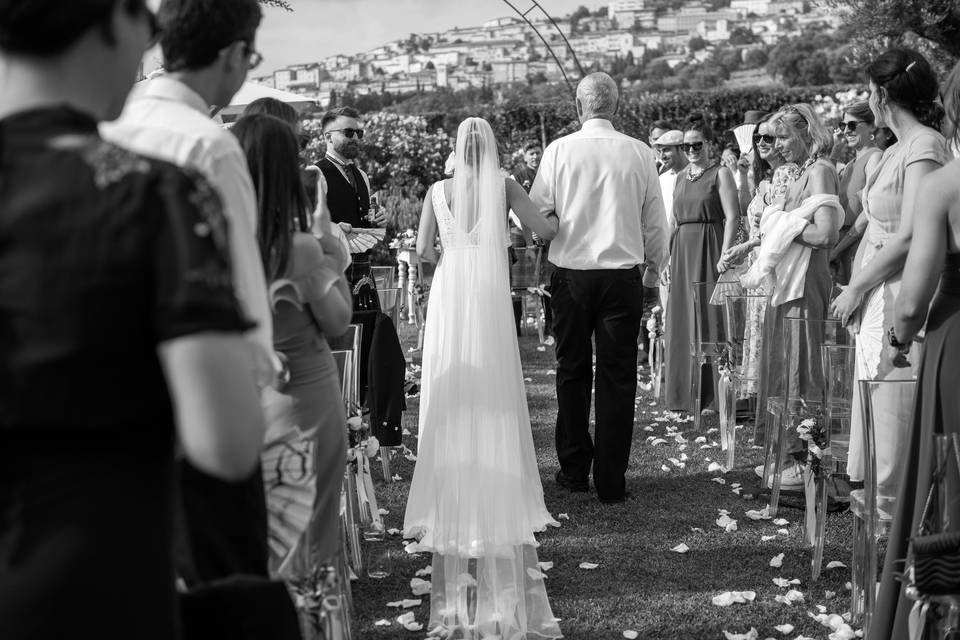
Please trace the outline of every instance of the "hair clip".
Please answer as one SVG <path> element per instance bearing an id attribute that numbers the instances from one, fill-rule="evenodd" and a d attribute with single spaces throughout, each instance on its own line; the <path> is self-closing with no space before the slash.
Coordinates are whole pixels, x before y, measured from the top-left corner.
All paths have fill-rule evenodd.
<path id="1" fill-rule="evenodd" d="M 904 73 L 906 73 L 910 71 L 912 67 L 916 65 L 917 61 L 911 61 L 906 67 L 904 71 Z"/>

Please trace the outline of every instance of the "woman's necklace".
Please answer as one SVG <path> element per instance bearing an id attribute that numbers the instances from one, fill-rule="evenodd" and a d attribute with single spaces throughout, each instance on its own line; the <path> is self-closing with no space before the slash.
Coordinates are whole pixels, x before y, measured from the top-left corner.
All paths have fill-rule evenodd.
<path id="1" fill-rule="evenodd" d="M 804 174 L 806 170 L 810 167 L 816 162 L 817 158 L 812 157 L 807 159 L 799 169 L 795 180 L 799 179 Z"/>
<path id="2" fill-rule="evenodd" d="M 693 168 L 697 166 L 692 163 L 689 163 L 686 169 L 686 177 L 688 181 L 693 182 L 697 181 L 707 170 L 713 166 L 713 164 L 703 168 L 699 168 L 699 171 L 694 172 Z"/>

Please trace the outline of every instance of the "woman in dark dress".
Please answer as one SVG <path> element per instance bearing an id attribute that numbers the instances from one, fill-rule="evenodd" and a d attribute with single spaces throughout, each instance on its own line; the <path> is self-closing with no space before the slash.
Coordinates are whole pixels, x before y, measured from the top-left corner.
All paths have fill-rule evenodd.
<path id="1" fill-rule="evenodd" d="M 694 410 L 696 399 L 691 397 L 691 359 L 690 346 L 694 339 L 693 282 L 715 282 L 718 276 L 717 267 L 721 254 L 734 244 L 738 227 L 739 207 L 736 184 L 731 170 L 720 166 L 710 153 L 711 131 L 701 121 L 688 126 L 684 134 L 684 148 L 690 163 L 677 177 L 673 202 L 674 234 L 672 240 L 665 338 L 666 342 L 666 406 L 672 410 Z M 704 369 L 701 387 L 702 407 L 708 407 L 714 397 L 712 372 Z M 714 306 L 716 317 L 710 324 L 716 327 L 722 326 L 722 309 Z M 704 340 L 720 338 L 704 336 Z"/>
<path id="2" fill-rule="evenodd" d="M 242 117 L 232 128 L 246 155 L 259 202 L 258 240 L 270 289 L 274 323 L 274 348 L 285 358 L 290 380 L 280 391 L 265 390 L 264 406 L 269 423 L 262 464 L 268 510 L 271 572 L 289 580 L 306 576 L 313 567 L 330 559 L 339 551 L 339 517 L 341 488 L 346 450 L 346 416 L 341 395 L 338 369 L 325 336 L 340 336 L 346 331 L 352 315 L 351 295 L 343 272 L 349 256 L 329 234 L 319 241 L 309 231 L 308 201 L 300 179 L 297 139 L 290 124 L 270 115 L 256 114 Z M 295 517 L 298 505 L 313 517 L 306 537 L 306 521 Z M 300 459 L 311 460 L 306 474 Z M 288 502 L 296 494 L 297 505 Z"/>
<path id="3" fill-rule="evenodd" d="M 249 327 L 234 296 L 220 203 L 209 186 L 171 166 L 131 154 L 100 140 L 96 122 L 116 118 L 151 36 L 152 15 L 142 3 L 103 0 L 78 3 L 0 0 L 0 275 L 0 602 L 0 636 L 5 640 L 73 637 L 170 639 L 178 637 L 172 551 L 174 438 L 197 468 L 227 480 L 245 479 L 255 467 L 264 430 L 249 350 L 240 333 Z"/>
<path id="4" fill-rule="evenodd" d="M 918 191 L 925 196 L 916 203 L 912 238 L 895 307 L 892 334 L 888 336 L 891 351 L 907 343 L 926 326 L 909 446 L 901 455 L 902 479 L 894 522 L 890 533 L 881 583 L 869 639 L 909 638 L 908 617 L 916 604 L 904 595 L 905 584 L 901 580 L 910 537 L 917 534 L 929 490 L 935 462 L 934 439 L 937 434 L 960 434 L 960 396 L 957 392 L 957 380 L 960 375 L 960 261 L 960 161 L 956 160 L 923 178 Z M 960 65 L 956 65 L 948 78 L 943 93 L 948 126 L 946 132 L 955 148 L 960 141 Z M 960 481 L 954 465 L 947 477 L 948 513 L 930 513 L 935 526 L 946 516 L 956 532 L 960 518 Z"/>

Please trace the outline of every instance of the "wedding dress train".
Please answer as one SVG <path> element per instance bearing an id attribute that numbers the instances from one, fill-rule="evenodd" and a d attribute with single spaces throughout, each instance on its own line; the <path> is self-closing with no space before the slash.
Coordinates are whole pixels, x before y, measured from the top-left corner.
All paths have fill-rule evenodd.
<path id="1" fill-rule="evenodd" d="M 537 556 L 534 533 L 556 523 L 545 507 L 531 430 L 509 292 L 505 223 L 506 210 L 503 180 L 499 175 L 492 132 L 485 121 L 471 118 L 460 127 L 452 209 L 447 204 L 442 181 L 431 190 L 443 251 L 431 288 L 424 335 L 418 456 L 405 516 L 404 537 L 417 539 L 413 551 L 433 553 L 430 630 L 439 637 L 474 640 L 513 640 L 562 637 L 551 610 Z"/>

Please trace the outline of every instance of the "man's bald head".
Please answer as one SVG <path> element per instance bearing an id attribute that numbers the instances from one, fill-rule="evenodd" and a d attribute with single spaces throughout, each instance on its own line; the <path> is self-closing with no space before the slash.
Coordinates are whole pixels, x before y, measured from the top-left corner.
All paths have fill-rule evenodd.
<path id="1" fill-rule="evenodd" d="M 584 77 L 578 85 L 576 94 L 578 110 L 582 122 L 591 118 L 600 118 L 611 119 L 616 112 L 619 98 L 619 94 L 616 82 L 608 74 L 601 72 L 595 72 Z"/>

